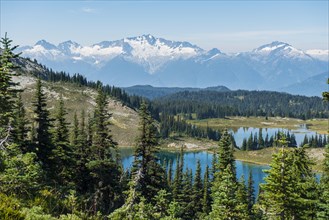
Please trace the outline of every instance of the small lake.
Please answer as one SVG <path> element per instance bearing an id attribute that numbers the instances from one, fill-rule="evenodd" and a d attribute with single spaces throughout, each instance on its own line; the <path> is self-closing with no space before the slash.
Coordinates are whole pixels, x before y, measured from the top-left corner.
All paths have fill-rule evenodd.
<path id="1" fill-rule="evenodd" d="M 308 128 L 304 125 L 299 126 L 301 127 L 292 130 L 288 129 L 280 128 L 263 128 L 245 127 L 241 127 L 236 130 L 230 129 L 229 130 L 233 135 L 235 139 L 237 146 L 241 147 L 244 138 L 248 139 L 249 138 L 251 133 L 258 136 L 260 132 L 261 129 L 262 131 L 262 136 L 265 141 L 266 134 L 270 137 L 273 136 L 279 132 L 287 133 L 288 132 L 295 135 L 296 140 L 298 147 L 303 141 L 306 134 L 307 136 L 308 137 L 315 136 L 317 133 L 313 131 L 306 129 Z"/>
<path id="2" fill-rule="evenodd" d="M 243 174 L 246 182 L 248 180 L 249 172 L 250 170 L 252 173 L 254 182 L 254 186 L 256 195 L 258 195 L 258 188 L 259 184 L 264 182 L 264 177 L 267 175 L 262 171 L 265 169 L 269 169 L 269 166 L 265 165 L 259 165 L 237 161 L 236 162 L 237 176 L 238 180 Z M 203 151 L 198 152 L 184 152 L 184 170 L 187 168 L 192 169 L 193 175 L 196 169 L 197 161 L 200 160 L 201 165 L 202 177 L 204 173 L 207 165 L 211 168 L 212 157 L 213 159 L 213 154 Z M 132 165 L 134 159 L 133 154 L 133 148 L 120 148 L 123 165 L 124 169 L 129 169 Z M 173 163 L 173 171 L 176 167 L 178 152 L 159 151 L 158 155 L 161 164 L 165 160 L 168 162 L 170 159 Z"/>

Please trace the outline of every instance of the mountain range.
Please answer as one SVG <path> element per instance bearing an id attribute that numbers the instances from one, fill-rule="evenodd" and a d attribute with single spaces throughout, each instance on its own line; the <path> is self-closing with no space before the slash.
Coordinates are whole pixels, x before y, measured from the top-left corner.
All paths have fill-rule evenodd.
<path id="1" fill-rule="evenodd" d="M 23 46 L 18 48 L 18 52 L 22 52 L 22 56 L 35 59 L 40 63 L 57 71 L 65 71 L 72 74 L 78 72 L 93 80 L 99 80 L 117 86 L 149 85 L 161 87 L 192 87 L 201 88 L 222 85 L 232 89 L 246 89 L 288 91 L 291 87 L 319 74 L 328 72 L 329 66 L 328 50 L 313 50 L 305 51 L 298 49 L 287 43 L 276 41 L 259 47 L 251 51 L 232 54 L 227 54 L 216 48 L 209 51 L 187 42 L 172 41 L 150 35 L 137 36 L 114 41 L 105 41 L 89 46 L 84 46 L 72 41 L 66 41 L 57 45 L 52 44 L 42 39 L 32 46 Z"/>

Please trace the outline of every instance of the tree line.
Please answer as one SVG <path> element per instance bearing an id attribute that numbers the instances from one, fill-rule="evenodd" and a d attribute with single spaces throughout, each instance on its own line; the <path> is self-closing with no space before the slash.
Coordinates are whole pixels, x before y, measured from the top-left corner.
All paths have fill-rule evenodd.
<path id="1" fill-rule="evenodd" d="M 328 117 L 327 107 L 319 97 L 309 97 L 277 92 L 265 91 L 250 91 L 238 90 L 236 91 L 221 92 L 211 91 L 200 91 L 196 92 L 190 91 L 179 92 L 168 96 L 156 99 L 152 103 L 153 107 L 160 112 L 173 115 L 182 114 L 195 114 L 195 119 L 219 118 L 223 118 L 227 116 L 243 116 L 247 117 L 252 116 L 275 117 L 287 117 L 303 119 L 303 120 L 313 118 L 324 118 Z"/>
<path id="2" fill-rule="evenodd" d="M 220 135 L 221 135 L 219 131 L 211 128 L 209 127 L 204 128 L 196 126 L 186 122 L 186 120 L 179 115 L 175 116 L 171 115 L 168 115 L 164 113 L 160 113 L 160 134 L 163 139 L 167 138 L 174 134 L 179 135 L 184 135 L 196 138 L 202 138 L 217 141 L 220 139 Z"/>
<path id="3" fill-rule="evenodd" d="M 138 219 L 160 219 L 164 220 L 199 219 L 329 219 L 329 147 L 326 148 L 324 171 L 319 184 L 311 170 L 312 161 L 307 157 L 304 148 L 287 148 L 287 140 L 285 134 L 280 134 L 281 151 L 274 156 L 264 184 L 261 184 L 259 198 L 255 199 L 253 177 L 249 174 L 247 186 L 243 179 L 237 181 L 234 155 L 234 140 L 226 130 L 222 134 L 217 146 L 214 150 L 212 166 L 207 168 L 202 179 L 200 162 L 198 162 L 194 176 L 189 168 L 184 170 L 184 155 L 182 150 L 175 170 L 170 164 L 166 167 L 160 164 L 157 157 L 159 132 L 156 124 L 146 103 L 142 102 L 139 109 L 139 133 L 135 145 L 133 167 L 127 171 L 123 170 L 117 144 L 111 135 L 109 120 L 110 116 L 107 109 L 107 96 L 100 84 L 97 90 L 96 105 L 92 112 L 81 112 L 75 115 L 72 125 L 67 123 L 65 104 L 63 98 L 59 98 L 55 115 L 50 115 L 47 107 L 46 96 L 42 88 L 42 82 L 39 78 L 33 100 L 33 118 L 27 121 L 26 112 L 19 93 L 12 80 L 15 67 L 12 60 L 18 56 L 13 53 L 15 47 L 11 47 L 11 41 L 5 36 L 1 41 L 3 48 L 0 61 L 0 191 L 0 219 L 7 219 Z"/>

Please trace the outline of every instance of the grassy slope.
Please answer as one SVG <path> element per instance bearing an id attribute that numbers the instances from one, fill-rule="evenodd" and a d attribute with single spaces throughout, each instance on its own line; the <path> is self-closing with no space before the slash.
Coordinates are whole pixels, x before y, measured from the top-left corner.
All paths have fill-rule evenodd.
<path id="1" fill-rule="evenodd" d="M 43 82 L 45 92 L 48 97 L 48 107 L 52 115 L 53 115 L 60 96 L 62 95 L 65 103 L 65 107 L 68 113 L 67 118 L 68 122 L 72 122 L 74 113 L 77 112 L 78 116 L 81 114 L 81 110 L 84 109 L 87 115 L 88 113 L 92 114 L 95 104 L 96 92 L 90 88 L 84 87 L 80 87 L 76 85 L 68 83 L 55 83 Z M 109 113 L 113 113 L 111 120 L 112 124 L 111 128 L 114 140 L 118 142 L 120 146 L 132 146 L 138 133 L 138 116 L 137 112 L 127 107 L 122 105 L 122 103 L 112 99 L 109 99 L 109 106 L 108 104 Z M 14 81 L 19 81 L 24 91 L 22 95 L 27 112 L 28 117 L 32 118 L 32 102 L 35 90 L 36 79 L 30 76 L 21 76 Z"/>
<path id="2" fill-rule="evenodd" d="M 281 149 L 272 147 L 271 148 L 261 149 L 263 150 L 251 151 L 238 151 L 240 150 L 235 151 L 234 155 L 237 160 L 258 164 L 270 164 L 272 157 L 273 154 L 278 152 Z M 315 162 L 313 169 L 315 171 L 322 171 L 322 166 L 324 159 L 324 148 L 311 148 L 306 150 L 307 154 L 311 159 L 311 160 Z"/>

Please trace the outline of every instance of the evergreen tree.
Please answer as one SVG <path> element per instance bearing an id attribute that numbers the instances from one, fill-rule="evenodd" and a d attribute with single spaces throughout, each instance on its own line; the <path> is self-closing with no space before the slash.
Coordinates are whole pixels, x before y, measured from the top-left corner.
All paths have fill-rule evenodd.
<path id="1" fill-rule="evenodd" d="M 91 147 L 92 146 L 93 138 L 93 127 L 94 121 L 89 112 L 88 114 L 88 119 L 87 134 L 87 143 L 88 147 Z"/>
<path id="2" fill-rule="evenodd" d="M 235 160 L 233 154 L 233 149 L 231 146 L 231 137 L 226 130 L 224 132 L 220 141 L 219 140 L 218 155 L 218 167 L 219 171 L 223 171 L 230 163 L 231 170 L 232 168 L 232 173 L 236 174 L 235 167 Z"/>
<path id="3" fill-rule="evenodd" d="M 78 113 L 74 112 L 73 123 L 73 128 L 71 132 L 71 145 L 75 147 L 78 145 L 79 128 L 79 123 L 78 119 L 77 114 Z"/>
<path id="4" fill-rule="evenodd" d="M 293 216 L 298 219 L 315 219 L 317 210 L 318 198 L 318 192 L 317 185 L 315 177 L 312 172 L 311 167 L 314 163 L 311 161 L 307 155 L 304 147 L 294 149 L 292 152 L 293 156 L 293 161 L 292 168 L 294 177 L 297 181 L 295 188 L 295 193 L 300 197 L 295 203 L 298 209 L 295 208 L 295 213 L 293 213 Z"/>
<path id="5" fill-rule="evenodd" d="M 236 196 L 237 204 L 235 208 L 235 211 L 237 215 L 236 219 L 243 219 L 248 220 L 246 219 L 251 219 L 248 212 L 248 198 L 247 189 L 244 182 L 244 176 L 242 175 L 239 182 L 237 183 L 237 187 Z"/>
<path id="6" fill-rule="evenodd" d="M 97 213 L 99 211 L 104 214 L 108 214 L 109 213 L 120 205 L 119 203 L 121 196 L 121 188 L 120 179 L 122 174 L 119 166 L 112 157 L 111 149 L 115 149 L 117 146 L 110 133 L 109 124 L 109 120 L 111 116 L 107 111 L 107 98 L 100 86 L 98 89 L 98 94 L 96 100 L 96 105 L 94 115 L 94 121 L 92 131 L 93 139 L 90 151 L 90 157 L 87 166 L 88 169 L 92 178 L 91 183 L 90 201 L 93 213 Z"/>
<path id="7" fill-rule="evenodd" d="M 237 219 L 236 207 L 238 203 L 236 196 L 237 185 L 236 181 L 235 172 L 232 172 L 231 164 L 228 164 L 223 171 L 222 169 L 220 176 L 218 171 L 215 175 L 215 180 L 213 184 L 211 192 L 212 201 L 212 209 L 209 215 L 210 219 L 214 220 Z"/>
<path id="8" fill-rule="evenodd" d="M 267 132 L 265 139 L 265 142 L 264 143 L 265 147 L 270 147 L 269 141 L 269 137 Z"/>
<path id="9" fill-rule="evenodd" d="M 248 217 L 247 208 L 247 200 L 245 187 L 244 185 L 244 189 L 239 190 L 239 185 L 236 179 L 236 175 L 235 160 L 233 154 L 233 150 L 230 143 L 230 135 L 225 131 L 222 136 L 221 140 L 219 141 L 218 156 L 218 161 L 216 165 L 220 169 L 215 174 L 213 183 L 211 189 L 212 209 L 209 215 L 209 219 L 243 219 Z"/>
<path id="10" fill-rule="evenodd" d="M 69 142 L 69 138 L 68 123 L 66 121 L 65 117 L 67 113 L 64 106 L 64 101 L 61 95 L 57 111 L 55 118 L 54 135 L 53 133 L 54 139 L 54 143 L 55 147 L 52 152 L 52 159 L 54 163 L 53 168 L 56 174 L 56 179 L 59 184 L 63 186 L 69 184 L 71 181 L 72 174 L 73 156 L 73 152 L 70 146 Z"/>
<path id="11" fill-rule="evenodd" d="M 244 138 L 242 143 L 241 150 L 246 151 L 247 149 L 247 142 L 246 138 Z"/>
<path id="12" fill-rule="evenodd" d="M 254 137 L 253 139 L 253 134 L 251 133 L 248 139 L 247 144 L 247 148 L 245 149 L 250 150 L 254 150 L 254 147 L 253 149 L 254 145 L 253 143 Z"/>
<path id="13" fill-rule="evenodd" d="M 17 84 L 13 82 L 12 77 L 18 74 L 13 71 L 18 68 L 14 63 L 14 59 L 18 58 L 20 54 L 14 54 L 13 50 L 14 51 L 18 46 L 11 47 L 12 40 L 8 38 L 6 33 L 4 38 L 1 38 L 0 44 L 2 45 L 0 49 L 1 50 L 0 63 L 0 138 L 2 144 L 9 141 L 9 137 L 12 130 L 12 126 L 13 114 L 15 106 L 15 99 L 17 95 L 18 90 L 14 88 Z"/>
<path id="14" fill-rule="evenodd" d="M 24 153 L 28 152 L 28 143 L 27 139 L 28 127 L 28 121 L 26 118 L 26 114 L 24 106 L 22 100 L 20 93 L 17 100 L 17 102 L 16 107 L 14 113 L 13 127 L 12 136 L 13 142 L 17 144 L 21 149 L 23 154 Z"/>
<path id="15" fill-rule="evenodd" d="M 302 146 L 303 146 L 307 144 L 308 144 L 309 140 L 308 142 L 308 138 L 306 134 L 304 137 L 304 139 L 301 145 Z"/>
<path id="16" fill-rule="evenodd" d="M 193 217 L 202 213 L 202 208 L 203 190 L 203 185 L 201 177 L 201 165 L 199 160 L 198 159 L 197 164 L 196 173 L 195 173 L 193 185 L 193 196 L 192 200 L 194 204 L 192 209 L 193 211 Z"/>
<path id="17" fill-rule="evenodd" d="M 42 163 L 42 165 L 47 171 L 52 172 L 51 170 L 53 163 L 53 151 L 54 147 L 52 141 L 52 137 L 50 132 L 51 124 L 52 119 L 50 119 L 49 112 L 47 108 L 46 97 L 42 90 L 42 84 L 40 78 L 39 78 L 36 85 L 36 91 L 33 103 L 34 111 L 35 132 L 35 136 L 32 140 L 34 146 L 34 150 L 36 153 L 38 158 Z"/>
<path id="18" fill-rule="evenodd" d="M 74 175 L 76 186 L 77 189 L 79 193 L 84 193 L 89 190 L 88 189 L 88 184 L 91 180 L 91 176 L 90 176 L 86 165 L 87 165 L 90 155 L 90 147 L 88 144 L 86 129 L 85 120 L 85 113 L 83 109 L 81 113 L 80 125 L 80 129 L 77 130 L 79 131 L 74 131 L 71 133 L 78 133 L 78 135 L 75 146 L 73 145 L 74 152 L 75 156 L 75 170 Z M 74 125 L 73 130 L 77 129 L 76 127 L 76 123 L 74 122 Z M 73 120 L 75 121 L 76 119 Z"/>
<path id="19" fill-rule="evenodd" d="M 250 218 L 253 219 L 253 207 L 255 203 L 255 196 L 254 183 L 252 173 L 250 169 L 248 180 L 247 192 L 248 208 L 248 213 Z"/>
<path id="20" fill-rule="evenodd" d="M 174 178 L 172 190 L 173 199 L 177 201 L 179 200 L 179 194 L 181 193 L 182 189 L 183 170 L 184 164 L 184 152 L 182 147 L 180 150 L 180 154 L 177 158 L 175 173 Z"/>
<path id="21" fill-rule="evenodd" d="M 218 159 L 217 152 L 214 151 L 212 156 L 212 160 L 211 173 L 211 181 L 215 180 L 214 179 L 215 173 L 219 171 L 218 166 L 217 168 Z"/>
<path id="22" fill-rule="evenodd" d="M 172 185 L 172 174 L 173 170 L 172 172 L 173 163 L 172 160 L 169 160 L 169 165 L 167 177 L 167 183 L 170 188 Z"/>
<path id="23" fill-rule="evenodd" d="M 188 220 L 193 218 L 194 214 L 193 205 L 194 205 L 193 200 L 193 196 L 192 179 L 192 175 L 189 169 L 187 167 L 185 172 L 182 178 L 182 189 L 178 197 L 178 201 L 181 207 L 182 207 L 182 211 L 180 215 L 181 218 L 184 219 Z"/>
<path id="24" fill-rule="evenodd" d="M 264 148 L 264 144 L 265 145 L 262 133 L 262 128 L 259 129 L 258 144 L 258 148 L 260 149 Z"/>
<path id="25" fill-rule="evenodd" d="M 280 132 L 279 137 L 278 144 L 282 146 L 280 152 L 274 155 L 271 164 L 271 169 L 265 172 L 269 174 L 265 179 L 266 183 L 261 185 L 262 193 L 259 206 L 263 213 L 270 218 L 277 216 L 281 219 L 314 219 L 317 207 L 317 189 L 314 177 L 311 171 L 310 165 L 312 164 L 306 154 L 304 148 L 299 148 L 292 150 L 284 148 L 288 145 L 284 135 Z"/>
<path id="26" fill-rule="evenodd" d="M 35 196 L 38 190 L 40 190 L 41 183 L 42 177 L 44 174 L 39 163 L 37 163 L 36 153 L 22 153 L 21 149 L 16 144 L 12 144 L 8 146 L 6 151 L 0 151 L 0 157 L 5 158 L 0 171 L 0 193 L 16 196 L 20 199 L 25 199 L 27 201 Z M 6 205 L 3 200 L 0 199 L 0 205 Z M 0 207 L 0 218 L 2 218 L 2 213 Z"/>
<path id="27" fill-rule="evenodd" d="M 136 146 L 134 154 L 134 161 L 132 173 L 133 179 L 138 173 L 141 177 L 139 179 L 139 186 L 138 190 L 141 196 L 145 198 L 147 202 L 151 202 L 153 197 L 156 195 L 159 190 L 166 188 L 166 179 L 164 179 L 164 175 L 165 171 L 158 163 L 158 159 L 155 154 L 158 152 L 158 148 L 157 131 L 150 113 L 147 108 L 146 103 L 142 103 L 139 112 L 140 122 L 139 129 L 140 133 L 136 141 Z"/>
<path id="28" fill-rule="evenodd" d="M 209 214 L 211 208 L 210 205 L 210 190 L 209 173 L 209 168 L 207 164 L 204 176 L 203 189 L 202 207 L 203 215 L 206 216 Z"/>

